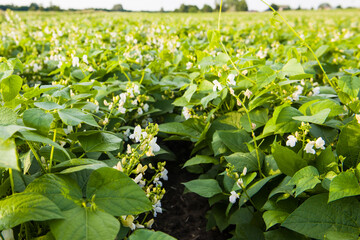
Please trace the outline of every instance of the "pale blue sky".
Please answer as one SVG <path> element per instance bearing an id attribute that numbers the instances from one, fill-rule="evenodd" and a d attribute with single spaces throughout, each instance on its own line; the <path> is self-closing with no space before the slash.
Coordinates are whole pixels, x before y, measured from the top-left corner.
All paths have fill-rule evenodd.
<path id="1" fill-rule="evenodd" d="M 194 4 L 202 7 L 205 3 L 214 6 L 215 0 L 100 0 L 102 1 L 96 0 L 0 0 L 0 4 L 28 5 L 33 2 L 36 3 L 41 4 L 45 7 L 49 6 L 51 1 L 53 5 L 57 5 L 64 9 L 73 8 L 79 9 L 86 8 L 112 8 L 113 5 L 118 3 L 122 4 L 125 9 L 130 10 L 141 10 L 158 11 L 162 7 L 166 10 L 173 10 L 179 7 L 182 3 L 189 4 Z M 330 3 L 333 6 L 342 5 L 342 7 L 346 7 L 351 6 L 356 7 L 360 7 L 360 0 L 267 0 L 268 3 L 287 4 L 296 9 L 299 5 L 303 8 L 310 8 L 312 7 L 317 8 L 321 3 L 326 2 Z M 267 7 L 259 0 L 246 0 L 250 10 L 264 11 Z"/>

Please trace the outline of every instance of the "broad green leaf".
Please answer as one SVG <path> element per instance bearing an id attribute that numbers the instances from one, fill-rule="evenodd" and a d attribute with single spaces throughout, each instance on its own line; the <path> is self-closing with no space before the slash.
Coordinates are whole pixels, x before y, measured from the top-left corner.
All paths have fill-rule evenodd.
<path id="1" fill-rule="evenodd" d="M 217 156 L 225 153 L 229 151 L 229 150 L 222 140 L 222 139 L 219 134 L 219 131 L 216 131 L 213 135 L 211 144 L 214 154 L 214 156 Z"/>
<path id="2" fill-rule="evenodd" d="M 189 88 L 186 90 L 183 96 L 188 102 L 190 102 L 192 95 L 196 92 L 197 86 L 196 84 L 190 84 Z"/>
<path id="3" fill-rule="evenodd" d="M 19 93 L 20 92 L 23 81 L 21 77 L 17 75 L 13 75 L 6 78 L 1 81 L 1 91 L 3 99 L 6 102 L 8 102 L 14 99 Z"/>
<path id="4" fill-rule="evenodd" d="M 328 115 L 329 118 L 337 116 L 346 112 L 342 106 L 337 102 L 333 100 L 329 99 L 322 99 L 324 100 L 317 101 L 310 105 L 308 109 L 306 111 L 307 115 L 316 115 L 322 112 L 326 109 L 330 109 L 331 110 L 329 114 Z"/>
<path id="5" fill-rule="evenodd" d="M 352 76 L 346 75 L 339 78 L 338 83 L 340 90 L 346 93 L 352 97 L 355 98 L 357 97 L 360 89 L 360 78 L 356 76 Z"/>
<path id="6" fill-rule="evenodd" d="M 291 119 L 297 120 L 302 122 L 306 122 L 318 124 L 323 124 L 328 116 L 331 110 L 329 109 L 323 109 L 323 110 L 311 116 L 296 116 Z"/>
<path id="7" fill-rule="evenodd" d="M 320 46 L 315 52 L 315 55 L 319 58 L 327 52 L 329 48 L 329 45 L 324 45 Z"/>
<path id="8" fill-rule="evenodd" d="M 12 109 L 5 107 L 0 107 L 0 126 L 9 125 L 15 125 L 17 122 L 17 114 Z M 0 135 L 1 137 L 3 136 L 1 135 Z"/>
<path id="9" fill-rule="evenodd" d="M 113 168 L 106 167 L 95 170 L 90 176 L 87 186 L 86 195 L 89 200 L 94 197 L 94 201 L 98 207 L 115 216 L 130 215 L 139 214 L 146 211 L 152 210 L 152 206 L 144 191 L 129 177 L 123 173 Z"/>
<path id="10" fill-rule="evenodd" d="M 336 171 L 337 168 L 337 164 L 335 156 L 333 152 L 332 151 L 331 146 L 329 146 L 323 151 L 322 151 L 320 155 L 316 158 L 315 165 L 320 174 L 326 173 L 327 172 L 331 170 Z M 334 162 L 336 165 L 334 166 L 333 167 Z"/>
<path id="11" fill-rule="evenodd" d="M 219 185 L 217 181 L 213 179 L 196 179 L 198 180 L 193 180 L 182 184 L 186 185 L 184 186 L 187 188 L 192 192 L 196 193 L 201 196 L 204 197 L 209 198 L 213 196 L 222 192 L 222 190 Z"/>
<path id="12" fill-rule="evenodd" d="M 240 207 L 248 201 L 250 199 L 247 197 L 252 197 L 267 183 L 274 178 L 280 175 L 278 174 L 276 174 L 262 179 L 256 182 L 246 189 L 247 193 L 248 194 L 241 194 L 239 201 L 239 207 Z"/>
<path id="13" fill-rule="evenodd" d="M 58 219 L 63 218 L 63 215 L 58 207 L 51 201 L 45 197 L 40 194 L 34 193 L 19 193 L 11 196 L 0 201 L 0 230 L 12 228 L 22 223 L 30 221 L 44 221 L 54 219 Z"/>
<path id="14" fill-rule="evenodd" d="M 36 130 L 34 129 L 23 126 L 17 125 L 5 125 L 7 126 L 0 125 L 0 139 L 5 140 L 6 140 L 11 137 L 17 132 L 21 131 L 22 130 Z"/>
<path id="15" fill-rule="evenodd" d="M 58 103 L 52 102 L 35 102 L 34 105 L 39 108 L 46 110 L 63 109 L 63 106 L 56 104 Z"/>
<path id="16" fill-rule="evenodd" d="M 359 160 L 360 148 L 360 124 L 356 121 L 352 121 L 343 127 L 339 136 L 339 138 L 338 142 L 336 146 L 336 150 L 337 154 L 346 157 L 344 164 L 349 167 L 354 167 L 359 163 L 360 159 Z"/>
<path id="17" fill-rule="evenodd" d="M 343 172 L 334 178 L 332 180 L 330 184 L 329 197 L 329 201 L 327 202 L 331 202 L 345 197 L 360 195 L 360 187 L 359 182 L 354 172 L 350 171 L 346 171 L 348 172 Z"/>
<path id="18" fill-rule="evenodd" d="M 282 224 L 282 226 L 302 234 L 311 238 L 320 239 L 324 239 L 324 237 L 328 231 L 335 231 L 340 233 L 359 234 L 360 224 L 360 202 L 354 198 L 345 198 L 334 202 L 328 203 L 328 194 L 318 194 L 308 199 L 293 212 L 288 217 Z"/>
<path id="19" fill-rule="evenodd" d="M 259 70 L 257 73 L 256 77 L 256 81 L 259 86 L 258 85 L 258 89 L 260 89 L 268 85 L 276 79 L 276 72 L 268 66 L 267 65 L 263 65 Z"/>
<path id="20" fill-rule="evenodd" d="M 231 151 L 236 152 L 248 152 L 248 147 L 247 149 L 246 143 L 247 143 L 252 140 L 252 139 L 246 131 L 242 130 L 228 130 L 226 131 L 217 131 L 218 135 L 221 140 Z"/>
<path id="21" fill-rule="evenodd" d="M 297 154 L 293 151 L 286 147 L 284 147 L 276 143 L 273 146 L 273 151 L 272 153 L 281 172 L 289 176 L 293 176 L 296 172 L 306 166 L 307 166 L 307 162 L 303 159 Z"/>
<path id="22" fill-rule="evenodd" d="M 34 193 L 38 193 L 46 197 L 52 201 L 63 211 L 71 209 L 77 206 L 77 205 L 81 205 L 82 197 L 82 193 L 80 188 L 74 180 L 65 176 L 58 176 L 54 174 L 47 174 L 36 179 L 31 183 L 26 188 L 25 192 Z"/>
<path id="23" fill-rule="evenodd" d="M 296 189 L 295 190 L 296 192 L 295 197 L 296 197 L 303 192 L 307 190 L 312 189 L 319 183 L 321 182 L 319 179 L 319 173 L 317 169 L 315 167 L 311 166 L 306 166 L 295 173 L 291 179 L 288 183 L 288 185 L 296 185 Z"/>
<path id="24" fill-rule="evenodd" d="M 196 155 L 196 156 L 190 159 L 184 164 L 183 168 L 189 166 L 191 166 L 201 164 L 210 164 L 210 163 L 214 164 L 218 164 L 219 162 L 218 160 L 212 157 L 208 156 L 200 155 Z"/>
<path id="25" fill-rule="evenodd" d="M 250 153 L 247 153 L 237 152 L 231 155 L 227 156 L 225 156 L 226 161 L 231 164 L 235 166 L 236 171 L 241 172 L 243 171 L 244 167 L 247 167 L 248 172 L 258 171 L 259 169 L 259 165 L 256 152 L 255 150 Z M 260 153 L 259 152 L 259 157 L 260 167 L 262 167 L 264 158 L 264 154 Z"/>
<path id="26" fill-rule="evenodd" d="M 210 94 L 205 97 L 201 99 L 201 104 L 202 104 L 204 108 L 206 108 L 209 102 L 218 97 L 218 92 L 211 92 Z"/>
<path id="27" fill-rule="evenodd" d="M 1 140 L 0 138 L 0 167 L 7 168 L 15 169 L 16 170 L 20 170 L 20 169 L 17 162 L 17 154 L 16 145 L 14 139 Z"/>
<path id="28" fill-rule="evenodd" d="M 111 239 L 115 239 L 117 234 L 120 229 L 120 224 L 118 220 L 114 217 L 109 214 L 98 209 L 94 210 L 91 208 L 86 207 L 86 208 L 79 206 L 67 211 L 63 212 L 65 219 L 52 221 L 50 223 L 50 228 L 52 233 L 57 240 L 88 240 Z"/>
<path id="29" fill-rule="evenodd" d="M 250 114 L 251 123 L 253 123 L 255 124 L 255 128 L 252 129 L 252 127 L 249 122 L 248 118 L 246 114 L 242 116 L 240 120 L 241 122 L 242 127 L 248 132 L 251 132 L 251 130 L 254 130 L 265 125 L 267 123 L 268 119 L 268 109 L 262 108 L 258 108 L 251 111 L 250 110 L 249 116 Z"/>
<path id="30" fill-rule="evenodd" d="M 78 109 L 61 109 L 58 111 L 60 119 L 67 125 L 76 126 L 81 123 L 85 123 L 92 126 L 99 127 L 95 120 L 94 119 L 90 114 L 87 114 Z"/>
<path id="31" fill-rule="evenodd" d="M 306 237 L 293 231 L 284 228 L 280 228 L 278 229 L 265 232 L 264 231 L 265 240 L 305 240 L 309 240 Z"/>
<path id="32" fill-rule="evenodd" d="M 187 136 L 194 139 L 198 139 L 200 137 L 201 133 L 195 129 L 182 123 L 176 122 L 171 122 L 169 123 L 160 124 L 159 126 L 159 130 L 160 132 L 164 132 L 170 134 L 176 134 L 182 136 Z"/>
<path id="33" fill-rule="evenodd" d="M 171 236 L 159 231 L 154 231 L 146 229 L 139 229 L 134 232 L 134 233 L 130 235 L 129 240 L 168 240 L 176 240 L 175 238 L 171 237 Z"/>
<path id="34" fill-rule="evenodd" d="M 85 152 L 101 152 L 112 151 L 120 149 L 120 144 L 121 146 L 122 139 L 118 137 L 113 134 L 103 132 L 99 132 L 90 135 L 82 136 L 78 136 L 78 139 L 81 145 Z"/>
<path id="35" fill-rule="evenodd" d="M 284 211 L 274 210 L 270 210 L 265 212 L 264 211 L 263 218 L 266 225 L 266 230 L 267 230 L 273 226 L 277 224 L 282 223 L 286 218 L 290 214 Z"/>
<path id="36" fill-rule="evenodd" d="M 21 131 L 22 139 L 23 139 L 27 141 L 41 142 L 42 143 L 51 145 L 60 150 L 70 159 L 70 155 L 69 154 L 65 149 L 55 142 L 54 142 L 48 138 L 30 131 Z"/>
<path id="37" fill-rule="evenodd" d="M 293 117 L 300 116 L 302 116 L 302 113 L 298 110 L 297 109 L 292 107 L 287 106 L 283 108 L 282 108 L 276 116 L 274 112 L 274 117 L 276 125 L 275 129 L 276 133 L 285 133 L 297 131 L 299 126 L 301 125 L 301 121 L 293 120 Z"/>
<path id="38" fill-rule="evenodd" d="M 106 165 L 104 162 L 96 160 L 91 159 L 87 159 L 83 158 L 81 159 L 73 159 L 66 161 L 60 163 L 56 165 L 51 169 L 56 171 L 61 170 L 62 170 L 66 168 L 78 166 L 87 165 L 101 164 L 104 168 Z"/>
<path id="39" fill-rule="evenodd" d="M 304 70 L 301 64 L 294 58 L 292 59 L 291 59 L 284 65 L 282 69 L 282 73 L 283 75 L 292 76 L 298 75 L 305 74 Z"/>
<path id="40" fill-rule="evenodd" d="M 47 113 L 43 110 L 41 109 L 33 108 L 26 110 L 23 114 L 23 120 L 25 125 L 29 127 L 37 129 L 40 133 L 44 135 L 48 135 L 50 128 L 50 126 L 54 119 L 53 115 L 49 113 Z"/>

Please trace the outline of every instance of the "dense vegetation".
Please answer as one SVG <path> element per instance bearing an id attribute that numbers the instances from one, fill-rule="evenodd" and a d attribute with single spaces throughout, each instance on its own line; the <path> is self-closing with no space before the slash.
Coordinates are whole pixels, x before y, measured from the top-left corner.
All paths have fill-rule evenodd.
<path id="1" fill-rule="evenodd" d="M 169 143 L 186 141 L 192 143 L 183 145 L 192 157 L 182 166 L 200 177 L 184 184 L 188 190 L 207 198 L 210 206 L 207 226 L 231 234 L 233 239 L 358 239 L 360 231 L 360 157 L 360 60 L 360 15 L 358 10 L 339 10 L 326 12 L 290 12 L 285 15 L 289 22 L 282 21 L 281 16 L 268 13 L 224 14 L 220 22 L 217 15 L 110 13 L 77 14 L 15 13 L 8 11 L 0 16 L 0 227 L 4 239 L 62 239 L 161 239 L 174 239 L 164 233 L 148 230 L 162 211 L 161 201 L 166 191 L 162 183 L 171 177 L 166 168 L 167 161 L 174 161 L 177 153 L 169 150 Z"/>

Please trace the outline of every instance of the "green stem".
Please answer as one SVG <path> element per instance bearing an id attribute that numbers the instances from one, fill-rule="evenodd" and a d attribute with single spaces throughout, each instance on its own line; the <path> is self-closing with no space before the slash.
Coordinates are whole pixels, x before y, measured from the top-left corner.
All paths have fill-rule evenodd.
<path id="1" fill-rule="evenodd" d="M 12 193 L 13 195 L 15 193 L 15 189 L 14 182 L 13 173 L 11 168 L 9 168 L 9 174 L 10 182 Z"/>
<path id="2" fill-rule="evenodd" d="M 46 170 L 43 165 L 40 158 L 39 157 L 32 143 L 33 142 L 26 141 L 30 148 L 34 156 L 42 170 L 43 173 L 46 173 Z"/>
<path id="3" fill-rule="evenodd" d="M 54 146 L 52 146 L 50 156 L 49 171 L 50 174 L 52 166 L 54 151 Z M 57 141 L 56 140 L 57 129 L 55 127 L 54 131 L 53 142 Z"/>
<path id="4" fill-rule="evenodd" d="M 246 190 L 246 188 L 243 188 L 243 191 L 247 197 L 249 201 L 254 207 L 257 211 L 261 211 L 259 209 L 258 210 L 255 204 L 251 199 Z"/>
<path id="5" fill-rule="evenodd" d="M 218 23 L 218 30 L 220 34 L 221 25 L 220 27 L 221 23 L 221 14 L 222 10 L 223 0 L 221 0 L 219 12 Z"/>

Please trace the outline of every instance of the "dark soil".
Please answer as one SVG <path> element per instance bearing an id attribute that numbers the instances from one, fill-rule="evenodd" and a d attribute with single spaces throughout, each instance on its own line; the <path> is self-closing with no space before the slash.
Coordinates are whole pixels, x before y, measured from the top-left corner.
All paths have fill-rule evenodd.
<path id="1" fill-rule="evenodd" d="M 184 186 L 182 183 L 192 180 L 197 179 L 197 175 L 192 174 L 181 168 L 183 160 L 174 162 L 168 161 L 166 167 L 168 170 L 168 181 L 164 181 L 164 186 L 167 192 L 162 200 L 163 213 L 158 215 L 155 220 L 153 227 L 156 230 L 162 231 L 180 240 L 223 240 L 227 239 L 231 236 L 224 233 L 220 233 L 217 229 L 206 231 L 206 225 L 207 221 L 206 217 L 206 213 L 209 209 L 209 205 L 207 199 L 200 196 L 194 193 L 189 193 L 183 194 Z M 183 154 L 179 154 L 180 156 L 184 156 Z"/>

